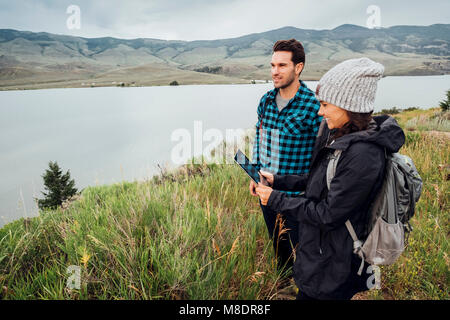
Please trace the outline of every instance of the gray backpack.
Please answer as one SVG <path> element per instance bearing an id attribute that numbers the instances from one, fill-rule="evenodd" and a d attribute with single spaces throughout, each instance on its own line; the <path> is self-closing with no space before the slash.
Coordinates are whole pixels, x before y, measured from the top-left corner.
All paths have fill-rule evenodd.
<path id="1" fill-rule="evenodd" d="M 365 260 L 371 264 L 376 265 L 389 265 L 394 263 L 403 251 L 405 246 L 405 235 L 412 231 L 409 221 L 414 214 L 416 201 L 418 201 L 422 190 L 422 180 L 412 160 L 407 156 L 396 153 L 388 154 L 385 149 L 386 161 L 385 174 L 383 183 L 378 193 L 370 207 L 369 219 L 366 229 L 367 238 L 364 242 L 359 240 L 350 221 L 348 219 L 345 224 L 354 242 L 354 253 L 361 257 L 362 261 L 361 265 L 358 271 L 358 275 L 361 275 Z M 330 184 L 335 174 L 338 161 L 341 154 L 341 150 L 336 150 L 331 157 L 327 167 L 327 187 L 330 188 Z"/>

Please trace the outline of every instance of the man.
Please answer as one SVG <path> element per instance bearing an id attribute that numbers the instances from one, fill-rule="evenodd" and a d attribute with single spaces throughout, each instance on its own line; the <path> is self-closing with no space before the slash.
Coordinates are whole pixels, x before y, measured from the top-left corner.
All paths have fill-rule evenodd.
<path id="1" fill-rule="evenodd" d="M 257 128 L 253 151 L 253 163 L 257 164 L 258 168 L 273 174 L 284 175 L 298 175 L 308 172 L 315 140 L 321 120 L 318 112 L 320 105 L 314 94 L 299 77 L 304 67 L 305 61 L 304 49 L 301 43 L 294 39 L 277 41 L 274 46 L 271 62 L 271 73 L 274 85 L 274 89 L 266 93 L 261 99 L 257 111 L 258 117 Z M 288 271 L 293 265 L 293 250 L 298 242 L 298 227 L 294 222 L 286 220 L 260 203 L 269 234 L 273 242 L 274 249 L 278 260 L 278 271 Z M 257 196 L 255 191 L 256 185 L 251 179 L 249 188 L 252 195 Z M 285 192 L 290 196 L 299 196 L 294 192 Z"/>

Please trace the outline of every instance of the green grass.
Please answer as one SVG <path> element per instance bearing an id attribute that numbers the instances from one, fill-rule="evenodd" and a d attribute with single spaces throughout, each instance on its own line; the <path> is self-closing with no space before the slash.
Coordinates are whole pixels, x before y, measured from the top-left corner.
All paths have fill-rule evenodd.
<path id="1" fill-rule="evenodd" d="M 251 197 L 247 191 L 248 179 L 235 165 L 189 165 L 175 174 L 157 178 L 143 183 L 122 183 L 108 186 L 90 187 L 84 190 L 81 199 L 73 203 L 68 209 L 44 212 L 37 218 L 16 221 L 0 229 L 0 283 L 3 288 L 3 298 L 10 299 L 176 299 L 180 298 L 197 299 L 267 299 L 275 295 L 279 275 L 275 271 L 275 264 L 272 249 L 256 198 Z M 71 291 L 65 288 L 68 277 L 65 273 L 68 265 L 77 265 L 82 267 L 82 289 Z"/>
<path id="2" fill-rule="evenodd" d="M 146 182 L 124 182 L 112 185 L 85 188 L 80 199 L 71 203 L 68 208 L 42 212 L 39 217 L 14 221 L 0 229 L 0 295 L 2 299 L 270 299 L 283 298 L 272 247 L 257 200 L 248 193 L 248 177 L 235 165 L 186 165 L 171 173 L 164 173 Z M 401 152 L 412 157 L 424 181 L 423 192 L 412 221 L 413 230 L 406 251 L 394 265 L 381 268 L 381 289 L 363 293 L 359 298 L 372 299 L 449 299 L 448 287 L 449 281 L 449 183 L 445 166 L 438 166 L 450 163 L 450 140 L 444 136 L 431 135 L 424 131 L 407 132 L 406 143 Z M 65 271 L 69 265 L 81 266 L 81 289 L 66 289 L 69 276 Z"/>

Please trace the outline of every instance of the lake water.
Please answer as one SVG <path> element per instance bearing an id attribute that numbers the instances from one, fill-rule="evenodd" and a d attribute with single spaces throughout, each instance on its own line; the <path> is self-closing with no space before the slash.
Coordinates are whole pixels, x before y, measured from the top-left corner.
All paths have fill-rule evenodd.
<path id="1" fill-rule="evenodd" d="M 42 197 L 43 185 L 42 176 L 50 161 L 57 161 L 64 173 L 68 168 L 79 190 L 90 185 L 115 183 L 124 180 L 132 181 L 145 179 L 159 171 L 157 164 L 171 166 L 171 150 L 178 143 L 170 140 L 174 130 L 184 128 L 193 134 L 195 121 L 201 121 L 203 131 L 216 128 L 225 134 L 226 129 L 251 128 L 256 122 L 256 109 L 261 96 L 273 87 L 272 83 L 249 85 L 203 85 L 123 88 L 91 88 L 55 89 L 24 91 L 4 91 L 0 93 L 0 226 L 17 218 L 36 216 L 38 211 L 32 197 Z M 450 89 L 450 75 L 418 77 L 388 77 L 381 80 L 378 87 L 375 111 L 393 107 L 417 107 L 424 108 L 437 107 L 440 101 L 444 99 L 446 90 Z M 314 91 L 317 82 L 307 81 L 307 85 Z"/>

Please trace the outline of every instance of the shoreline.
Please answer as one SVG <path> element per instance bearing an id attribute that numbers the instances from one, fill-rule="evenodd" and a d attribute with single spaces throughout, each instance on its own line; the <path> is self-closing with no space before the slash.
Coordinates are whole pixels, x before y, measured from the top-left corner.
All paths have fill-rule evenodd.
<path id="1" fill-rule="evenodd" d="M 99 80 L 102 82 L 95 82 L 90 79 L 66 80 L 58 80 L 46 83 L 46 82 L 29 83 L 17 85 L 4 85 L 0 84 L 0 91 L 18 91 L 33 90 L 56 89 L 83 88 L 89 89 L 93 88 L 116 87 L 120 88 L 141 87 L 177 86 L 198 85 L 220 85 L 243 84 L 260 84 L 271 83 L 272 79 L 244 79 L 230 78 L 229 81 L 197 81 L 189 80 L 185 83 L 181 82 L 177 85 L 170 85 L 171 81 L 157 82 L 153 83 L 146 81 L 142 83 L 137 83 L 134 81 L 121 81 L 113 80 L 109 81 L 103 80 Z M 393 74 L 386 75 L 382 78 L 393 77 L 418 77 L 441 76 L 445 76 L 450 74 L 431 74 L 419 74 L 415 75 L 407 74 Z M 321 77 L 315 76 L 306 76 L 299 78 L 303 81 L 319 81 Z"/>

